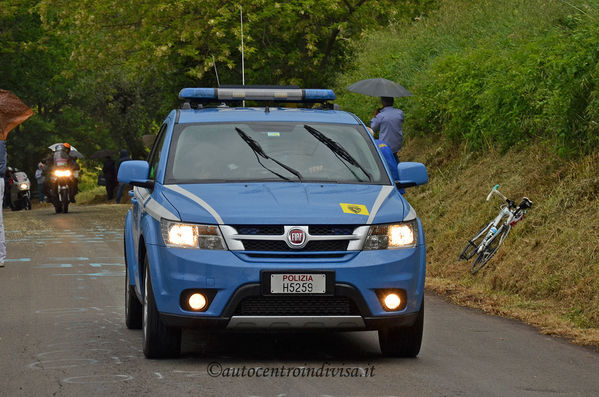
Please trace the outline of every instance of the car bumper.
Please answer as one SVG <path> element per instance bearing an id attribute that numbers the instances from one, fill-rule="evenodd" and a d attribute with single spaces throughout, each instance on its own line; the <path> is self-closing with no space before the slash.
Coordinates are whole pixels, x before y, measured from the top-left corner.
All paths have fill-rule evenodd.
<path id="1" fill-rule="evenodd" d="M 148 247 L 150 270 L 157 307 L 163 322 L 170 326 L 197 328 L 258 329 L 378 329 L 386 327 L 411 325 L 415 319 L 422 301 L 424 286 L 425 260 L 424 246 L 400 250 L 349 252 L 334 258 L 305 258 L 297 259 L 257 258 L 229 251 L 208 251 L 172 248 L 155 245 Z M 282 312 L 269 312 L 267 316 L 259 312 L 245 313 L 239 307 L 245 299 L 266 300 L 266 304 L 276 301 L 276 297 L 263 295 L 261 281 L 261 271 L 291 270 L 309 272 L 328 271 L 334 275 L 334 287 L 333 298 L 346 299 L 352 307 L 351 311 L 328 313 L 324 310 L 307 315 Z M 194 312 L 182 309 L 181 294 L 190 289 L 208 290 L 214 293 L 205 312 Z M 407 298 L 407 305 L 401 311 L 389 312 L 384 310 L 376 293 L 378 289 L 401 289 Z M 327 307 L 327 299 L 313 304 Z"/>
<path id="2" fill-rule="evenodd" d="M 351 315 L 238 315 L 234 312 L 242 300 L 247 297 L 260 296 L 261 284 L 250 284 L 238 289 L 233 295 L 222 316 L 213 316 L 182 314 L 159 313 L 163 323 L 168 326 L 187 328 L 244 330 L 282 330 L 286 329 L 303 330 L 335 329 L 342 330 L 372 330 L 391 327 L 400 327 L 413 325 L 418 313 L 404 313 L 377 317 L 370 315 L 368 310 L 358 290 L 351 286 L 340 284 L 335 284 L 335 296 L 342 297 L 347 297 L 358 303 L 359 312 Z"/>

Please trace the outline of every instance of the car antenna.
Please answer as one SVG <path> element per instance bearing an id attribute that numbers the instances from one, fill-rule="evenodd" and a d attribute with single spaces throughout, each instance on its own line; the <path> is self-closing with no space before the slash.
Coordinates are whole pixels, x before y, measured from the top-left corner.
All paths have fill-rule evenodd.
<path id="1" fill-rule="evenodd" d="M 242 86 L 245 86 L 244 57 L 244 51 L 243 30 L 243 14 L 242 5 L 240 5 L 240 15 L 241 35 L 241 55 L 242 75 Z M 245 100 L 242 101 L 242 106 L 245 107 Z"/>
<path id="2" fill-rule="evenodd" d="M 212 55 L 213 61 L 213 65 L 217 81 L 217 84 L 220 89 L 220 84 L 219 77 L 216 64 L 214 55 Z"/>

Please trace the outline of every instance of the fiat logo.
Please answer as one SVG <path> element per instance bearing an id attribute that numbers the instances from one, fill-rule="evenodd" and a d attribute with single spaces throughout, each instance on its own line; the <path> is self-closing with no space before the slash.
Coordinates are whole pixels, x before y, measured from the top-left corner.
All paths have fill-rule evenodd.
<path id="1" fill-rule="evenodd" d="M 303 245 L 306 239 L 306 233 L 301 229 L 297 228 L 293 228 L 288 231 L 287 238 L 290 245 L 294 247 L 299 247 Z"/>

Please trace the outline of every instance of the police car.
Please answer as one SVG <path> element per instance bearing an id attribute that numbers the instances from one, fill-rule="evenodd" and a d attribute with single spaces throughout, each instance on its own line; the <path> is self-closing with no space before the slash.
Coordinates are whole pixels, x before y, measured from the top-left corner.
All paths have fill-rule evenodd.
<path id="1" fill-rule="evenodd" d="M 419 353 L 423 331 L 425 267 L 425 244 L 421 221 L 399 190 L 428 182 L 425 165 L 404 161 L 397 166 L 399 180 L 395 180 L 363 122 L 356 115 L 335 109 L 329 102 L 336 98 L 332 90 L 315 89 L 242 87 L 238 88 L 183 88 L 178 96 L 186 102 L 165 118 L 147 160 L 123 162 L 117 175 L 120 182 L 132 185 L 132 207 L 125 218 L 126 302 L 126 327 L 143 329 L 143 351 L 147 358 L 171 357 L 180 354 L 182 328 L 242 330 L 378 330 L 381 352 L 388 356 L 413 357 Z M 257 107 L 246 106 L 246 102 L 261 105 Z"/>

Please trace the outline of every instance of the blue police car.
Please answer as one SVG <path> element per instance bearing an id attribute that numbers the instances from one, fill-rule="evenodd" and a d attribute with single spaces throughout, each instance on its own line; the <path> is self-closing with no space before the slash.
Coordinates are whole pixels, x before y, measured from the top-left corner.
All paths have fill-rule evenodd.
<path id="1" fill-rule="evenodd" d="M 148 359 L 179 355 L 182 328 L 245 330 L 378 330 L 381 352 L 388 356 L 413 357 L 419 353 L 423 333 L 425 266 L 425 244 L 421 221 L 398 190 L 428 182 L 424 164 L 407 162 L 397 164 L 399 180 L 395 180 L 362 120 L 350 113 L 336 110 L 327 102 L 336 99 L 332 90 L 242 87 L 238 88 L 184 88 L 178 96 L 185 101 L 181 109 L 172 110 L 160 128 L 147 161 L 134 160 L 121 164 L 118 181 L 132 185 L 132 207 L 125 218 L 126 302 L 126 327 L 143 329 L 143 352 Z M 245 101 L 261 105 L 257 107 L 245 106 Z"/>

